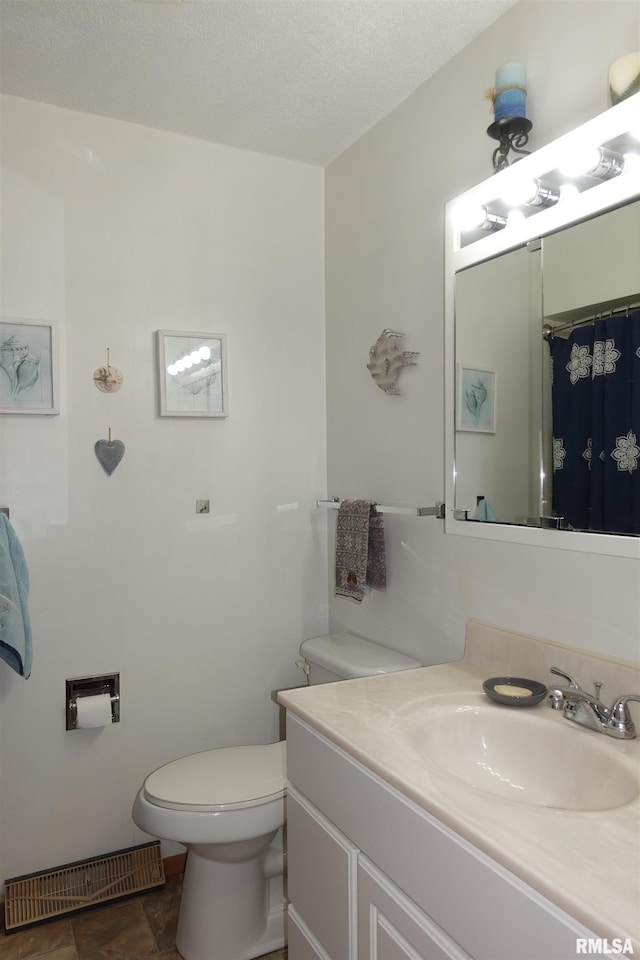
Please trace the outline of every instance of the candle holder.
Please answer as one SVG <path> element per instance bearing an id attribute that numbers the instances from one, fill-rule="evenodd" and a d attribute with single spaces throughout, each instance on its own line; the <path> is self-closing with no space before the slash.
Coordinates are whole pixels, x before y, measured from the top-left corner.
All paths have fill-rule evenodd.
<path id="1" fill-rule="evenodd" d="M 531 151 L 524 149 L 528 142 L 528 136 L 533 126 L 531 121 L 523 117 L 514 117 L 496 121 L 488 127 L 487 134 L 492 138 L 499 141 L 499 145 L 492 154 L 492 161 L 495 174 L 510 165 L 509 155 L 511 151 L 520 155 L 528 155 Z M 516 157 L 510 162 L 515 162 L 520 158 Z"/>

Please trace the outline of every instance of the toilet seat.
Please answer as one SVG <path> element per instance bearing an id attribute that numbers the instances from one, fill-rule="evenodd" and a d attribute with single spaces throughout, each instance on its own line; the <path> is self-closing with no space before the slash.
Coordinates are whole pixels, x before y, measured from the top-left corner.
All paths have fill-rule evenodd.
<path id="1" fill-rule="evenodd" d="M 253 807 L 283 797 L 286 792 L 286 767 L 285 742 L 213 749 L 174 760 L 152 772 L 144 781 L 143 790 L 145 798 L 152 804 L 169 809 L 202 812 L 216 812 Z"/>

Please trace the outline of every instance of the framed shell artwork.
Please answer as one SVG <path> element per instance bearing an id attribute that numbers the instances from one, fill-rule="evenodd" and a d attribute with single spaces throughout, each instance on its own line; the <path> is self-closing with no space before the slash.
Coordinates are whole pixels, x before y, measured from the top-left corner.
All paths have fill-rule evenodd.
<path id="1" fill-rule="evenodd" d="M 6 317 L 1 317 L 0 322 L 0 414 L 24 414 L 55 415 L 59 414 L 58 395 L 57 343 L 55 324 L 46 321 Z"/>
<path id="2" fill-rule="evenodd" d="M 491 370 L 458 364 L 457 371 L 456 424 L 457 430 L 485 433 L 496 433 L 496 372 Z"/>

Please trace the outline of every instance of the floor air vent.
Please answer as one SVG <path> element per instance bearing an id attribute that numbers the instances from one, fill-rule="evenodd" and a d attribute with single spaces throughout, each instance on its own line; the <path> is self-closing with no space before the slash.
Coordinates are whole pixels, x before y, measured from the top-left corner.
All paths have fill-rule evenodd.
<path id="1" fill-rule="evenodd" d="M 164 885 L 165 881 L 160 844 L 156 841 L 102 856 L 64 865 L 57 868 L 7 880 L 5 894 L 5 930 L 9 933 L 107 902 L 127 898 Z"/>

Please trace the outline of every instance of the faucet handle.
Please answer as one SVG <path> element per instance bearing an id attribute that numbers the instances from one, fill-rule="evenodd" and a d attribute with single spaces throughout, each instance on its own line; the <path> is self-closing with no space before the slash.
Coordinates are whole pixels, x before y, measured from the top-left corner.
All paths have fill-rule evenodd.
<path id="1" fill-rule="evenodd" d="M 640 701 L 640 695 L 631 694 L 621 696 L 616 700 L 611 708 L 610 715 L 608 723 L 609 727 L 614 728 L 618 731 L 618 735 L 624 739 L 632 739 L 636 736 L 635 726 L 629 712 L 627 705 L 628 701 Z"/>
<path id="2" fill-rule="evenodd" d="M 550 672 L 563 678 L 568 681 L 569 685 L 572 689 L 579 689 L 579 686 L 576 681 L 563 671 L 556 667 L 551 667 Z"/>

